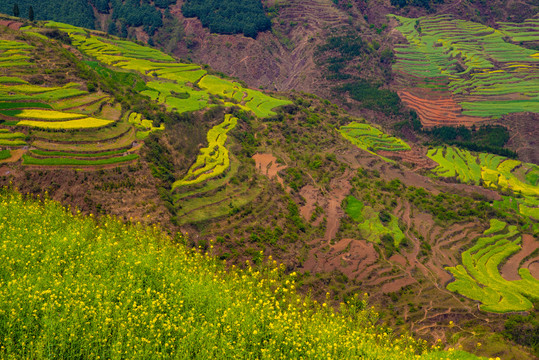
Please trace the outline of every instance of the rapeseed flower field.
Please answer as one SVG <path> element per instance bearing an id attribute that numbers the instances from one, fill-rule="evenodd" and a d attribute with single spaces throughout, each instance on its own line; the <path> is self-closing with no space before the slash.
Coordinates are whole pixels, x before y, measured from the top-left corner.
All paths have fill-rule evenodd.
<path id="1" fill-rule="evenodd" d="M 92 217 L 74 214 L 57 203 L 46 199 L 33 200 L 4 187 L 0 193 L 0 359 L 85 359 L 352 359 L 477 359 L 472 355 L 459 351 L 442 351 L 407 336 L 397 336 L 377 325 L 377 313 L 367 305 L 366 297 L 358 296 L 337 310 L 325 303 L 320 304 L 295 292 L 295 274 L 285 275 L 281 266 L 269 259 L 264 266 L 255 268 L 248 264 L 241 270 L 233 266 L 227 270 L 225 264 L 206 253 L 182 245 L 185 237 L 178 235 L 172 240 L 158 226 L 144 227 L 139 224 L 127 225 L 107 216 L 97 221 Z"/>

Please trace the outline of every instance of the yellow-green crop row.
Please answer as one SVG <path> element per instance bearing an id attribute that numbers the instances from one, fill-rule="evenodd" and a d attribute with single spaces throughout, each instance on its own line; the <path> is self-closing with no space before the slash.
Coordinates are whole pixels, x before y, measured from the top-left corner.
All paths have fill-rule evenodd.
<path id="1" fill-rule="evenodd" d="M 107 126 L 113 123 L 113 121 L 89 117 L 88 118 L 66 121 L 44 121 L 24 120 L 20 121 L 15 125 L 20 126 L 25 126 L 37 128 L 42 129 L 74 129 L 88 129 L 99 128 Z"/>
<path id="2" fill-rule="evenodd" d="M 522 162 L 491 154 L 481 153 L 477 156 L 466 150 L 449 147 L 445 148 L 441 147 L 437 147 L 429 150 L 427 155 L 440 165 L 432 171 L 437 175 L 443 177 L 458 177 L 461 181 L 476 184 L 482 183 L 485 187 L 507 189 L 529 196 L 539 196 L 539 188 L 536 183 L 530 183 L 531 174 L 539 174 L 539 167 L 533 164 L 523 163 Z M 515 170 L 517 167 L 523 170 L 528 175 L 524 176 L 519 175 Z"/>
<path id="3" fill-rule="evenodd" d="M 530 275 L 529 270 L 523 268 L 519 269 L 520 280 L 508 281 L 501 276 L 498 269 L 499 265 L 507 258 L 520 250 L 520 243 L 521 239 L 515 226 L 507 226 L 503 222 L 493 219 L 491 223 L 491 228 L 484 233 L 490 237 L 482 237 L 478 239 L 473 247 L 462 253 L 462 265 L 445 268 L 455 276 L 455 281 L 448 284 L 447 288 L 482 303 L 480 307 L 483 311 L 496 312 L 509 312 L 530 310 L 533 306 L 529 298 L 535 298 L 539 292 L 539 281 Z"/>
<path id="4" fill-rule="evenodd" d="M 165 126 L 162 122 L 159 127 L 154 127 L 152 120 L 142 119 L 142 114 L 140 114 L 135 112 L 131 112 L 128 118 L 128 122 L 135 125 L 138 129 L 143 129 L 146 131 L 137 131 L 137 139 L 143 140 L 149 136 L 149 134 L 155 131 L 161 131 L 165 130 Z"/>
<path id="5" fill-rule="evenodd" d="M 83 118 L 87 115 L 73 113 L 63 112 L 51 110 L 31 109 L 18 109 L 16 110 L 4 110 L 0 111 L 0 113 L 7 116 L 26 119 L 49 120 L 73 120 Z"/>
<path id="6" fill-rule="evenodd" d="M 389 151 L 401 151 L 410 150 L 410 146 L 401 139 L 389 135 L 371 125 L 363 123 L 354 122 L 342 127 L 338 130 L 343 137 L 358 147 L 373 154 L 380 150 Z M 387 161 L 392 161 L 383 157 L 381 157 Z"/>
<path id="7" fill-rule="evenodd" d="M 172 185 L 172 189 L 182 186 L 196 184 L 217 176 L 221 174 L 229 168 L 230 164 L 228 151 L 225 146 L 227 138 L 227 133 L 235 127 L 238 119 L 230 114 L 226 114 L 223 122 L 209 130 L 207 134 L 208 146 L 200 150 L 200 153 L 197 157 L 196 162 L 192 165 L 183 179 L 177 181 Z"/>

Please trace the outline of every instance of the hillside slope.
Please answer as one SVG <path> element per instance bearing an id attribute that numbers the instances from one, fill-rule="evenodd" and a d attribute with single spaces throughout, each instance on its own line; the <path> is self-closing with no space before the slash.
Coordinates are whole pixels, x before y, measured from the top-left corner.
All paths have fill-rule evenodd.
<path id="1" fill-rule="evenodd" d="M 536 314 L 534 295 L 539 281 L 536 235 L 539 229 L 539 167 L 524 161 L 439 144 L 423 145 L 421 132 L 414 138 L 406 129 L 417 123 L 389 90 L 354 79 L 369 96 L 361 98 L 360 112 L 371 119 L 383 113 L 380 123 L 403 119 L 399 128 L 380 127 L 315 95 L 295 91 L 275 93 L 255 90 L 208 67 L 181 60 L 156 49 L 99 32 L 54 22 L 14 24 L 15 20 L 6 17 L 10 27 L 2 27 L 0 38 L 0 96 L 1 183 L 15 184 L 24 192 L 47 195 L 90 214 L 114 214 L 127 221 L 161 222 L 168 231 L 189 233 L 186 246 L 208 250 L 230 264 L 244 264 L 246 259 L 258 265 L 271 254 L 289 272 L 297 272 L 297 288 L 318 300 L 338 305 L 366 292 L 381 311 L 381 321 L 434 342 L 441 340 L 448 347 L 462 346 L 483 355 L 526 360 L 531 353 L 498 335 L 514 311 Z M 331 42 L 338 49 L 373 46 L 347 36 Z M 349 86 L 350 97 L 358 94 Z"/>
<path id="2" fill-rule="evenodd" d="M 38 203 L 4 188 L 0 194 L 2 225 L 0 232 L 0 258 L 3 264 L 0 274 L 1 357 L 50 358 L 51 354 L 58 358 L 89 357 L 145 359 L 178 358 L 321 358 L 347 358 L 366 356 L 371 359 L 479 359 L 474 356 L 458 351 L 443 352 L 430 349 L 424 344 L 407 337 L 399 337 L 376 325 L 377 314 L 366 307 L 365 299 L 357 298 L 355 302 L 342 305 L 339 312 L 296 293 L 294 276 L 285 276 L 277 264 L 270 261 L 264 267 L 225 271 L 222 263 L 208 254 L 185 248 L 182 237 L 175 238 L 175 244 L 157 228 L 145 228 L 139 225 L 127 226 L 114 219 L 104 217 L 97 224 L 93 218 L 72 215 L 50 200 Z"/>

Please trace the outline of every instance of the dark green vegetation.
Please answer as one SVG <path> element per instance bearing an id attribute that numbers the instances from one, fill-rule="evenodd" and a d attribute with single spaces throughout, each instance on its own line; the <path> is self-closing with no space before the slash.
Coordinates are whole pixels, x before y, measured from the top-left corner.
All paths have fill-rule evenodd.
<path id="1" fill-rule="evenodd" d="M 62 21 L 68 23 L 93 29 L 95 25 L 94 22 L 95 18 L 92 8 L 88 2 L 82 1 L 72 1 L 54 0 L 50 1 L 30 0 L 15 0 L 11 1 L 4 1 L 0 2 L 0 13 L 11 14 L 15 16 L 20 16 L 28 19 L 30 6 L 32 7 L 35 20 L 49 20 Z M 14 15 L 14 4 L 16 4 L 19 10 L 19 15 Z"/>
<path id="2" fill-rule="evenodd" d="M 532 348 L 537 356 L 539 356 L 539 320 L 537 311 L 533 311 L 530 315 L 513 315 L 506 321 L 505 325 L 504 336 L 513 341 L 524 346 L 527 346 Z"/>
<path id="3" fill-rule="evenodd" d="M 49 1 L 27 0 L 17 0 L 13 2 L 4 2 L 0 3 L 0 12 L 13 15 L 15 2 L 19 10 L 19 14 L 14 16 L 20 16 L 25 17 L 29 16 L 30 8 L 32 8 L 33 20 L 51 20 L 70 24 L 90 29 L 94 29 L 96 25 L 96 18 L 94 14 L 93 5 L 100 14 L 112 14 L 108 29 L 111 34 L 127 37 L 127 27 L 135 27 L 142 26 L 148 34 L 153 35 L 155 31 L 163 25 L 163 16 L 159 9 L 168 9 L 169 5 L 173 4 L 177 0 L 158 0 L 151 3 L 148 1 L 121 0 L 105 1 L 101 0 L 79 1 L 71 1 L 55 0 Z"/>
<path id="4" fill-rule="evenodd" d="M 517 153 L 504 147 L 510 137 L 509 131 L 504 126 L 484 125 L 477 129 L 474 125 L 471 129 L 464 126 L 454 127 L 447 126 L 437 127 L 430 129 L 425 129 L 424 133 L 436 140 L 445 144 L 452 145 L 478 152 L 488 152 L 512 158 L 517 158 Z M 437 145 L 435 140 L 432 145 Z"/>
<path id="5" fill-rule="evenodd" d="M 264 9 L 260 0 L 187 0 L 182 7 L 183 14 L 187 17 L 198 17 L 204 26 L 209 28 L 211 32 L 222 34 L 233 34 L 242 33 L 246 36 L 255 38 L 258 33 L 271 29 L 271 21 L 265 14 Z"/>
<path id="6" fill-rule="evenodd" d="M 390 2 L 392 6 L 395 6 L 401 8 L 410 6 L 419 7 L 426 8 L 424 9 L 430 10 L 432 6 L 431 5 L 444 3 L 445 0 L 391 0 Z"/>

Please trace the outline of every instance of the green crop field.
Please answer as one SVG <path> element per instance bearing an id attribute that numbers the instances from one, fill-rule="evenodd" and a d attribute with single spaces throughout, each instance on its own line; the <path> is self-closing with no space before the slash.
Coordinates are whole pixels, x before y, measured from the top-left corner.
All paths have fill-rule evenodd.
<path id="1" fill-rule="evenodd" d="M 201 149 L 200 154 L 183 179 L 177 181 L 172 185 L 172 189 L 182 186 L 190 185 L 202 182 L 220 175 L 229 168 L 230 164 L 228 151 L 225 146 L 227 138 L 227 133 L 235 127 L 237 123 L 237 118 L 227 113 L 223 122 L 209 130 L 207 135 L 208 147 Z"/>
<path id="2" fill-rule="evenodd" d="M 439 147 L 428 150 L 428 156 L 440 165 L 432 171 L 438 176 L 445 177 L 455 177 L 462 181 L 474 184 L 478 184 L 482 183 L 485 187 L 508 189 L 526 196 L 539 196 L 539 188 L 536 182 L 532 182 L 534 178 L 533 174 L 539 174 L 539 168 L 537 165 L 525 163 L 496 155 L 481 153 L 477 156 L 466 150 L 449 147 Z"/>
<path id="3" fill-rule="evenodd" d="M 100 165 L 119 164 L 119 163 L 132 161 L 139 158 L 137 154 L 130 154 L 122 156 L 114 157 L 103 159 L 80 159 L 64 157 L 38 158 L 25 154 L 23 157 L 23 165 L 61 166 L 95 166 Z"/>
<path id="4" fill-rule="evenodd" d="M 0 76 L 0 84 L 27 84 L 28 82 L 18 77 L 10 76 Z"/>
<path id="5" fill-rule="evenodd" d="M 410 146 L 402 140 L 384 133 L 380 130 L 371 125 L 364 123 L 353 122 L 345 126 L 342 126 L 339 130 L 342 136 L 360 148 L 371 153 L 376 154 L 376 152 L 381 150 L 386 151 L 401 151 L 410 150 Z"/>
<path id="6" fill-rule="evenodd" d="M 387 214 L 389 215 L 388 221 L 384 222 L 380 217 L 380 213 L 376 211 L 370 206 L 366 206 L 353 196 L 348 196 L 346 199 L 346 206 L 345 211 L 354 221 L 359 223 L 358 227 L 363 238 L 368 241 L 376 243 L 381 243 L 381 240 L 384 235 L 391 235 L 394 241 L 394 246 L 398 249 L 401 242 L 406 238 L 399 226 L 398 222 L 398 218 L 391 214 Z"/>
<path id="7" fill-rule="evenodd" d="M 49 110 L 27 109 L 18 109 L 16 110 L 4 110 L 0 111 L 0 114 L 7 116 L 26 119 L 51 120 L 71 120 L 80 119 L 86 117 L 85 115 L 81 114 L 72 113 Z"/>
<path id="8" fill-rule="evenodd" d="M 0 160 L 5 160 L 11 157 L 11 151 L 9 150 L 0 150 Z"/>
<path id="9" fill-rule="evenodd" d="M 28 101 L 32 102 L 39 101 L 52 102 L 64 99 L 87 94 L 87 91 L 82 90 L 73 88 L 68 88 L 66 89 L 62 88 L 56 90 L 48 91 L 36 94 L 17 94 L 13 95 L 7 94 L 0 94 L 0 101 L 12 102 L 19 101 Z"/>
<path id="10" fill-rule="evenodd" d="M 49 104 L 36 102 L 0 102 L 0 109 L 10 109 L 31 108 L 38 108 L 51 109 L 51 107 Z"/>
<path id="11" fill-rule="evenodd" d="M 92 158 L 103 157 L 107 157 L 111 156 L 125 153 L 127 151 L 126 149 L 110 151 L 106 151 L 97 153 L 75 153 L 71 152 L 51 151 L 45 151 L 37 149 L 34 149 L 29 152 L 33 155 L 44 157 L 58 157 L 85 158 L 89 157 Z"/>
<path id="12" fill-rule="evenodd" d="M 431 88 L 434 80 L 440 90 L 448 92 L 448 96 L 459 95 L 456 99 L 463 109 L 462 115 L 497 118 L 503 115 L 518 112 L 539 112 L 539 83 L 536 77 L 537 51 L 521 46 L 520 41 L 537 41 L 537 27 L 518 28 L 518 33 L 514 33 L 515 28 L 507 23 L 501 23 L 499 30 L 481 24 L 455 19 L 449 15 L 422 17 L 416 19 L 391 15 L 400 23 L 397 28 L 406 39 L 408 44 L 400 44 L 395 48 L 396 62 L 393 68 L 398 74 L 398 82 L 406 88 L 417 87 Z M 425 109 L 427 118 L 431 110 Z M 411 104 L 418 107 L 423 105 Z"/>
<path id="13" fill-rule="evenodd" d="M 474 246 L 462 253 L 462 265 L 445 268 L 455 276 L 455 281 L 448 284 L 447 288 L 451 291 L 457 292 L 470 298 L 481 302 L 480 308 L 485 311 L 494 312 L 503 312 L 526 311 L 533 307 L 531 299 L 536 298 L 539 293 L 539 281 L 530 275 L 529 270 L 523 268 L 519 269 L 520 280 L 509 281 L 504 279 L 500 274 L 498 268 L 501 263 L 510 256 L 520 250 L 520 239 L 519 233 L 515 226 L 510 226 L 498 220 L 492 219 L 490 228 L 483 234 L 491 236 L 479 237 Z"/>

